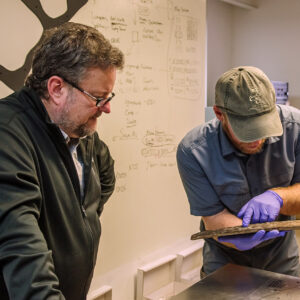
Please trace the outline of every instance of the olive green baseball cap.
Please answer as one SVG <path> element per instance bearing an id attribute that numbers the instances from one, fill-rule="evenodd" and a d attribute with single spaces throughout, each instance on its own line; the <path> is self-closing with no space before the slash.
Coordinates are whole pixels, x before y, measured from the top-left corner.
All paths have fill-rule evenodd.
<path id="1" fill-rule="evenodd" d="M 241 66 L 232 69 L 224 73 L 219 79 L 216 84 L 215 91 L 215 105 L 225 112 L 232 129 L 237 138 L 243 142 L 251 142 L 273 136 L 281 136 L 283 132 L 282 126 L 276 106 L 276 99 L 274 87 L 263 71 L 255 67 L 249 66 Z"/>

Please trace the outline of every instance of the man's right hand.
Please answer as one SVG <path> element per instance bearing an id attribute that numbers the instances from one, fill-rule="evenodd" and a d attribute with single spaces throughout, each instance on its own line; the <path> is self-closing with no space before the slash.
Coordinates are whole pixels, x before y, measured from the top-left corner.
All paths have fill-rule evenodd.
<path id="1" fill-rule="evenodd" d="M 261 243 L 267 240 L 279 237 L 283 237 L 286 233 L 286 231 L 282 231 L 274 230 L 267 232 L 265 230 L 261 230 L 253 234 L 240 235 L 228 236 L 219 237 L 218 240 L 220 242 L 225 242 L 233 244 L 237 249 L 242 251 L 249 250 Z"/>

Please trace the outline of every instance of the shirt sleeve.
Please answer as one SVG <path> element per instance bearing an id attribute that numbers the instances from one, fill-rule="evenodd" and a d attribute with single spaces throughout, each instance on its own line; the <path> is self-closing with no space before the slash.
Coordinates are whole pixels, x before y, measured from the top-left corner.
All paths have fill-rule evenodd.
<path id="1" fill-rule="evenodd" d="M 193 156 L 190 149 L 186 149 L 182 143 L 180 143 L 177 150 L 177 164 L 180 175 L 190 206 L 190 211 L 192 215 L 199 216 L 209 216 L 214 215 L 220 212 L 226 207 L 220 202 L 216 193 L 212 187 L 207 177 L 202 169 L 200 164 Z"/>
<path id="2" fill-rule="evenodd" d="M 48 249 L 46 241 L 40 229 L 39 224 L 40 209 L 42 204 L 42 199 L 38 181 L 37 172 L 34 162 L 34 152 L 21 136 L 16 134 L 14 131 L 5 127 L 0 127 L 0 132 L 1 136 L 0 143 L 0 253 L 0 259 L 1 269 L 8 295 L 12 299 L 65 299 L 59 289 L 59 283 L 55 271 L 51 251 Z"/>

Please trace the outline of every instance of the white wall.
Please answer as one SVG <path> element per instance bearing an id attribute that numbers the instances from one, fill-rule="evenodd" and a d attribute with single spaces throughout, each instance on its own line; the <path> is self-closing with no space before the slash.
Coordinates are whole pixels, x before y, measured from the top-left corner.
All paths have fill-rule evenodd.
<path id="1" fill-rule="evenodd" d="M 214 92 L 212 87 L 217 79 L 216 74 L 238 65 L 253 65 L 259 67 L 268 75 L 271 80 L 289 81 L 289 99 L 291 104 L 300 108 L 300 87 L 299 83 L 300 73 L 299 63 L 300 43 L 299 37 L 300 19 L 300 1 L 296 0 L 256 0 L 257 8 L 250 10 L 239 8 L 217 0 L 207 0 L 207 16 L 208 38 L 207 52 L 208 52 L 207 70 L 208 92 L 208 104 L 212 104 L 214 100 Z M 227 60 L 227 65 L 223 62 Z"/>
<path id="2" fill-rule="evenodd" d="M 212 106 L 214 102 L 214 93 L 215 83 L 222 73 L 231 68 L 232 64 L 232 46 L 233 40 L 232 36 L 233 26 L 233 11 L 232 6 L 218 0 L 208 0 L 207 3 L 207 105 Z"/>

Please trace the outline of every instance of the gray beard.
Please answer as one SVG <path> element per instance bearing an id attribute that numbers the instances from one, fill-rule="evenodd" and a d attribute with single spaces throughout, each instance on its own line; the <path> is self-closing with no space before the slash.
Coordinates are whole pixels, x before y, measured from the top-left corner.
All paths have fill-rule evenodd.
<path id="1" fill-rule="evenodd" d="M 71 105 L 73 102 L 72 94 L 70 94 L 68 98 L 68 104 L 60 113 L 56 120 L 55 124 L 61 128 L 62 130 L 70 135 L 74 135 L 80 138 L 91 135 L 96 131 L 87 127 L 87 124 L 75 124 L 75 122 L 70 120 L 69 115 L 69 109 L 68 105 Z"/>

